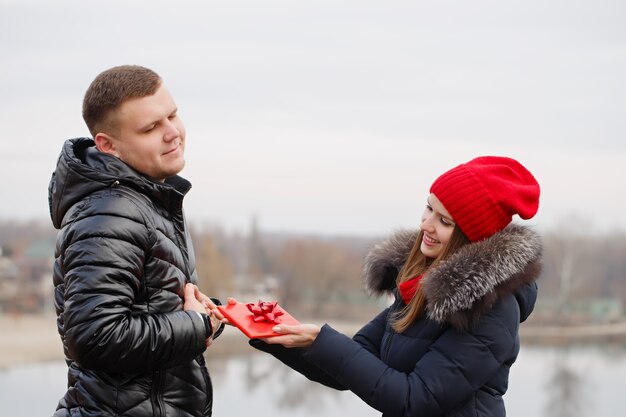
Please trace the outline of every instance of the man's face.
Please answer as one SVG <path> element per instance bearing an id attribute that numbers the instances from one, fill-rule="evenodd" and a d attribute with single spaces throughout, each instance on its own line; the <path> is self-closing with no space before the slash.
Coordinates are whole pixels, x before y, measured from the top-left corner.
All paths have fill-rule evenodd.
<path id="1" fill-rule="evenodd" d="M 178 116 L 175 102 L 165 87 L 161 85 L 154 95 L 126 100 L 120 107 L 114 115 L 118 128 L 116 134 L 110 136 L 113 147 L 111 153 L 139 172 L 157 181 L 162 181 L 180 172 L 184 166 L 185 130 L 182 121 Z"/>

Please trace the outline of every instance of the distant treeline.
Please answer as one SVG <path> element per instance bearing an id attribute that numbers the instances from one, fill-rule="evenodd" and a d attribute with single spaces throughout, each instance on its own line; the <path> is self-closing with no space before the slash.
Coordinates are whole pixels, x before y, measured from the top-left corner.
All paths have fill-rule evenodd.
<path id="1" fill-rule="evenodd" d="M 265 292 L 279 299 L 282 305 L 298 314 L 304 315 L 349 318 L 380 309 L 381 301 L 368 296 L 363 290 L 361 272 L 363 259 L 370 247 L 385 237 L 369 237 L 321 236 L 262 232 L 254 223 L 246 233 L 227 233 L 219 227 L 191 227 L 201 288 L 205 292 L 222 298 L 231 295 Z M 568 315 L 568 305 L 591 300 L 609 300 L 626 306 L 626 234 L 599 236 L 583 236 L 572 233 L 544 234 L 543 274 L 540 278 L 540 299 L 551 308 L 551 317 Z M 0 243 L 5 257 L 22 258 L 26 252 L 32 256 L 53 256 L 56 231 L 46 222 L 17 222 L 0 220 Z"/>

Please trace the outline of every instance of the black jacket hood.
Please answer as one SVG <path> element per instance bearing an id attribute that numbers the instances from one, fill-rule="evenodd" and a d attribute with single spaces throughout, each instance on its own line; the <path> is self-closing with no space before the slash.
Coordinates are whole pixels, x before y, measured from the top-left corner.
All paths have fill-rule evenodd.
<path id="1" fill-rule="evenodd" d="M 528 227 L 512 224 L 501 231 L 482 241 L 469 244 L 428 272 L 421 282 L 427 302 L 427 312 L 429 317 L 438 322 L 451 324 L 456 327 L 465 328 L 503 296 L 514 293 L 520 307 L 521 321 L 525 320 L 533 310 L 537 292 L 534 281 L 539 277 L 542 246 L 540 236 Z M 399 231 L 383 242 L 374 247 L 366 257 L 364 269 L 364 279 L 366 288 L 372 293 L 379 294 L 396 291 L 396 279 L 418 235 L 418 231 Z"/>
<path id="2" fill-rule="evenodd" d="M 74 138 L 66 141 L 63 146 L 48 188 L 48 198 L 50 213 L 54 227 L 58 229 L 62 226 L 64 216 L 73 205 L 87 196 L 103 189 L 119 185 L 125 185 L 138 190 L 154 198 L 167 208 L 180 208 L 184 196 L 191 187 L 189 182 L 178 176 L 174 176 L 168 179 L 164 183 L 156 182 L 138 172 L 114 156 L 99 152 L 95 147 L 94 141 L 89 138 Z"/>

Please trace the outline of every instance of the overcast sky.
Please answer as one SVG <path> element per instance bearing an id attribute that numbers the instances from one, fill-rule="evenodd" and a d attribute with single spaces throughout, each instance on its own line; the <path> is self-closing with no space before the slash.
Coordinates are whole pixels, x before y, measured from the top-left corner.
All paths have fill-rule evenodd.
<path id="1" fill-rule="evenodd" d="M 121 64 L 144 64 L 160 73 L 176 101 L 187 130 L 187 166 L 181 174 L 194 183 L 185 205 L 189 222 L 223 225 L 225 229 L 246 231 L 254 214 L 263 230 L 339 234 L 385 234 L 399 227 L 417 227 L 431 181 L 446 170 L 481 154 L 506 155 L 518 159 L 534 173 L 543 188 L 539 214 L 530 223 L 541 229 L 575 228 L 584 234 L 626 228 L 626 4 L 623 0 L 423 1 L 321 0 L 125 1 L 0 0 L 0 175 L 0 219 L 48 219 L 47 186 L 64 139 L 89 135 L 80 115 L 83 93 L 93 78 L 104 69 Z"/>

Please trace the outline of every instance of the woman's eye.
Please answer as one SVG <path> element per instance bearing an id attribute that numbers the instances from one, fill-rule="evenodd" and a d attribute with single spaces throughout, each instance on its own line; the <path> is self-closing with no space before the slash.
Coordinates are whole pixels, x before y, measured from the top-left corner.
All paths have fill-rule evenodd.
<path id="1" fill-rule="evenodd" d="M 451 223 L 446 219 L 442 217 L 440 220 L 442 224 L 447 225 L 445 226 L 449 226 L 453 224 Z"/>
<path id="2" fill-rule="evenodd" d="M 432 212 L 433 209 L 432 208 L 429 204 L 426 204 L 425 208 L 427 208 L 425 209 Z"/>

